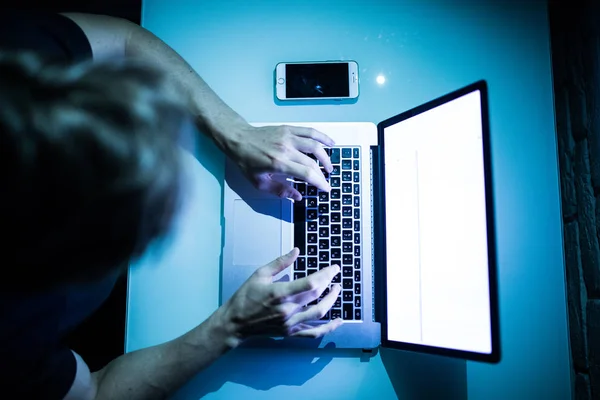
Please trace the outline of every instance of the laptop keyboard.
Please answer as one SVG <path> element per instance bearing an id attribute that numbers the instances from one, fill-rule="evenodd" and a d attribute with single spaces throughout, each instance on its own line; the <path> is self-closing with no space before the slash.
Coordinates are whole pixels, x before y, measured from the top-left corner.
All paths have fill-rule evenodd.
<path id="1" fill-rule="evenodd" d="M 359 147 L 333 147 L 326 149 L 333 166 L 332 174 L 327 174 L 319 163 L 324 174 L 332 189 L 330 193 L 320 191 L 314 186 L 303 183 L 294 183 L 295 188 L 303 195 L 303 200 L 294 204 L 294 245 L 300 249 L 300 254 L 294 265 L 294 279 L 300 279 L 332 264 L 338 264 L 342 271 L 333 279 L 333 283 L 340 283 L 342 287 L 340 294 L 332 308 L 322 319 L 327 320 L 338 318 L 349 320 L 362 320 L 361 215 L 361 153 Z M 322 296 L 309 305 L 316 304 L 328 293 L 329 287 Z"/>

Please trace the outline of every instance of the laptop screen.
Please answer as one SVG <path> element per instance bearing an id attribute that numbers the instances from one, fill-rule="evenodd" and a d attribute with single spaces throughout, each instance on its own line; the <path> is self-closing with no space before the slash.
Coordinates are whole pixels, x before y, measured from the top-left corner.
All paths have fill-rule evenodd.
<path id="1" fill-rule="evenodd" d="M 484 123 L 482 115 L 482 90 L 474 90 L 394 122 L 380 130 L 384 144 L 385 223 L 387 316 L 387 341 L 484 354 L 492 354 L 492 316 L 490 300 L 490 273 L 488 255 L 488 225 L 484 157 Z"/>

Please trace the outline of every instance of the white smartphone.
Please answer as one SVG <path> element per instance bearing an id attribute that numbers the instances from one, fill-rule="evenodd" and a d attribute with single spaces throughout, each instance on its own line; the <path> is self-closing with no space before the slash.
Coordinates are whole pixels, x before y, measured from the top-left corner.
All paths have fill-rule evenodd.
<path id="1" fill-rule="evenodd" d="M 276 65 L 275 84 L 277 99 L 282 101 L 313 100 L 333 100 L 356 99 L 359 94 L 359 87 L 358 64 L 354 61 L 326 61 L 322 62 L 302 62 L 280 63 Z"/>

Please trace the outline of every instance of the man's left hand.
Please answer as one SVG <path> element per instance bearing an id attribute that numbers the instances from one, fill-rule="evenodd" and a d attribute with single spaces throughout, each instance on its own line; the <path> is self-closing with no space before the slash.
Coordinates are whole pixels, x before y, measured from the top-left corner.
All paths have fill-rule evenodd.
<path id="1" fill-rule="evenodd" d="M 314 155 L 321 163 L 325 171 L 329 173 L 333 170 L 330 159 L 323 146 L 333 146 L 334 142 L 331 138 L 321 132 L 311 128 L 282 125 L 278 126 L 253 127 L 249 125 L 239 131 L 230 143 L 229 148 L 230 157 L 238 164 L 244 174 L 258 189 L 272 193 L 282 198 L 291 198 L 297 201 L 302 199 L 301 194 L 287 182 L 283 179 L 277 179 L 278 175 L 304 181 L 324 191 L 330 191 L 331 188 L 315 160 L 311 159 L 308 154 Z"/>

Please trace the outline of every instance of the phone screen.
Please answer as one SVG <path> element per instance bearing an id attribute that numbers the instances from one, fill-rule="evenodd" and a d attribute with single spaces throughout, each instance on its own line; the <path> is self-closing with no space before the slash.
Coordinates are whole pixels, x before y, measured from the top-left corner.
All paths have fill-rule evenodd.
<path id="1" fill-rule="evenodd" d="M 338 98 L 349 97 L 350 93 L 349 82 L 349 68 L 348 63 L 325 63 L 303 64 L 286 64 L 286 98 L 318 98 L 325 97 Z"/>

